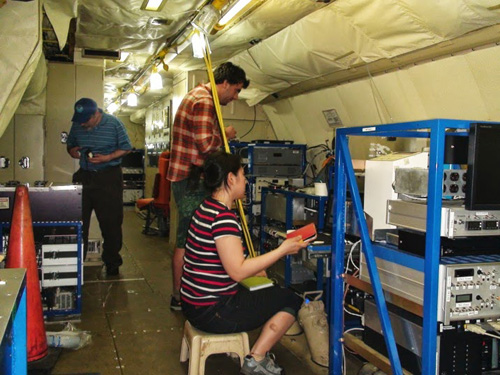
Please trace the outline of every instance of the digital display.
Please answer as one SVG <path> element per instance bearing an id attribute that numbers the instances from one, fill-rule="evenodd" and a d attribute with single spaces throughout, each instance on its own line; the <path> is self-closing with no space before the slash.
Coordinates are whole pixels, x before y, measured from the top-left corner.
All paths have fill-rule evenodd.
<path id="1" fill-rule="evenodd" d="M 461 295 L 456 295 L 456 303 L 472 302 L 472 294 L 463 294 Z"/>
<path id="2" fill-rule="evenodd" d="M 474 269 L 470 268 L 471 269 L 459 269 L 455 270 L 454 274 L 455 278 L 464 277 L 469 277 L 474 276 Z"/>

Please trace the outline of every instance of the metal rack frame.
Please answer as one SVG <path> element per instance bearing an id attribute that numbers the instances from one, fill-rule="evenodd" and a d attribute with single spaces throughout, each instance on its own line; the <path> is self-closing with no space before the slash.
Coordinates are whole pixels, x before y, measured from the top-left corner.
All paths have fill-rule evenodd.
<path id="1" fill-rule="evenodd" d="M 422 342 L 426 343 L 422 349 L 422 374 L 430 375 L 437 373 L 437 333 L 438 277 L 442 196 L 442 184 L 445 137 L 445 129 L 457 129 L 468 130 L 474 121 L 439 119 L 375 126 L 344 128 L 338 129 L 336 133 L 336 152 L 334 186 L 332 263 L 331 267 L 332 275 L 330 282 L 332 296 L 329 300 L 330 352 L 329 374 L 341 374 L 344 339 L 343 306 L 344 279 L 345 219 L 346 189 L 349 188 L 357 221 L 359 225 L 363 247 L 374 295 L 393 374 L 400 375 L 403 371 L 399 357 L 374 256 L 384 257 L 384 253 L 397 253 L 388 247 L 371 242 L 356 181 L 349 148 L 349 137 L 362 136 L 421 138 L 430 138 L 430 144 L 425 255 L 423 261 L 416 261 L 415 257 L 400 253 L 395 256 L 395 261 L 408 267 L 424 271 L 423 337 Z M 468 136 L 467 131 L 452 134 Z"/>
<path id="2" fill-rule="evenodd" d="M 47 316 L 56 316 L 79 315 L 81 314 L 82 306 L 82 269 L 83 261 L 82 257 L 83 251 L 82 222 L 80 221 L 62 221 L 60 222 L 32 222 L 33 227 L 76 227 L 77 245 L 77 279 L 75 308 L 68 310 L 52 310 L 43 312 Z M 6 249 L 3 249 L 3 236 L 4 228 L 10 228 L 10 222 L 0 222 L 0 254 L 4 253 Z"/>
<path id="3" fill-rule="evenodd" d="M 328 197 L 324 196 L 319 196 L 303 193 L 280 189 L 272 189 L 264 187 L 262 190 L 261 211 L 262 209 L 260 228 L 260 249 L 263 249 L 263 244 L 267 237 L 266 231 L 264 229 L 267 224 L 267 218 L 265 214 L 266 210 L 266 199 L 268 194 L 279 194 L 284 196 L 286 201 L 285 212 L 285 229 L 288 230 L 293 228 L 293 200 L 299 198 L 315 200 L 318 204 L 318 214 L 317 231 L 322 232 L 325 225 L 325 208 L 327 204 Z M 290 287 L 292 278 L 291 263 L 291 256 L 287 255 L 285 258 L 285 271 L 284 282 L 286 287 Z M 317 259 L 317 286 L 318 290 L 323 289 L 323 259 Z"/>

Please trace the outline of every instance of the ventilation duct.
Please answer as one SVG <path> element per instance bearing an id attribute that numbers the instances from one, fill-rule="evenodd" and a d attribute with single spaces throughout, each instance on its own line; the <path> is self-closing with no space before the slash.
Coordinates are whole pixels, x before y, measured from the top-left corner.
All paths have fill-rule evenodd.
<path id="1" fill-rule="evenodd" d="M 91 49 L 83 49 L 82 52 L 82 57 L 87 58 L 97 58 L 115 60 L 119 60 L 121 56 L 121 55 L 120 51 L 107 50 Z"/>

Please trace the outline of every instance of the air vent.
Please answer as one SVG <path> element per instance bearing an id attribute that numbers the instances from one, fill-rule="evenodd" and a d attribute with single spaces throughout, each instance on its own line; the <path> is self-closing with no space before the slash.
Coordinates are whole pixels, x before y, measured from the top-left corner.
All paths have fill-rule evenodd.
<path id="1" fill-rule="evenodd" d="M 161 18 L 150 18 L 149 21 L 150 24 L 156 26 L 164 26 L 169 25 L 173 22 L 172 21 L 171 19 Z"/>
<path id="2" fill-rule="evenodd" d="M 91 49 L 83 49 L 82 52 L 82 57 L 89 58 L 98 58 L 102 59 L 119 60 L 120 58 L 120 51 L 105 50 Z"/>

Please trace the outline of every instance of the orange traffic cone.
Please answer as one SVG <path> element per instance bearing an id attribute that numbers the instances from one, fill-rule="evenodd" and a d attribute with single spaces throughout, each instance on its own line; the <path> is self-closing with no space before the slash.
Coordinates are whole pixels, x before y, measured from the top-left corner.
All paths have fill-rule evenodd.
<path id="1" fill-rule="evenodd" d="M 6 259 L 6 268 L 27 268 L 26 282 L 27 294 L 27 342 L 28 362 L 34 361 L 42 358 L 48 354 L 48 348 L 44 322 L 37 265 L 36 255 L 28 190 L 26 186 L 18 186 L 15 192 L 14 205 Z"/>

